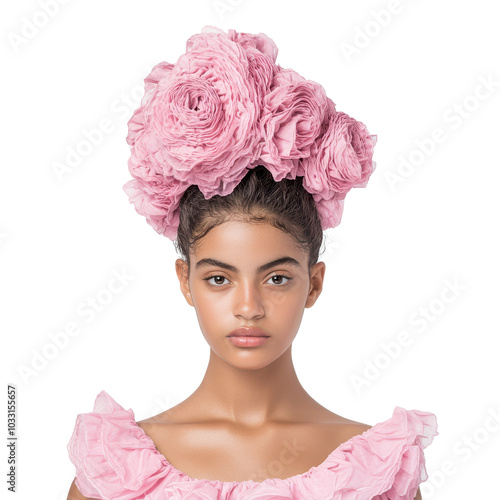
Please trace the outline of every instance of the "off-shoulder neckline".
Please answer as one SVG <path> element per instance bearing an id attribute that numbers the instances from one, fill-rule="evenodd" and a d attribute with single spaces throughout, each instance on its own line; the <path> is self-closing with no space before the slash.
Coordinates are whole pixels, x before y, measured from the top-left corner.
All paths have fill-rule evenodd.
<path id="1" fill-rule="evenodd" d="M 181 471 L 171 464 L 164 455 L 160 453 L 152 439 L 148 436 L 142 427 L 134 420 L 132 420 L 133 424 L 143 433 L 143 435 L 148 441 L 152 448 L 152 451 L 156 453 L 163 462 L 173 471 L 185 479 L 191 481 L 200 481 L 222 485 L 232 485 L 249 483 L 256 484 L 262 484 L 269 481 L 276 481 L 289 482 L 303 478 L 308 476 L 316 470 L 324 468 L 334 455 L 343 449 L 347 445 L 351 444 L 355 440 L 365 437 L 368 433 L 374 432 L 374 429 L 390 420 L 394 418 L 394 414 L 387 421 L 378 422 L 368 429 L 359 434 L 353 436 L 336 447 L 319 465 L 311 467 L 310 469 L 303 473 L 298 474 L 285 478 L 267 478 L 263 481 L 246 480 L 242 481 L 229 481 L 213 480 L 202 478 L 195 478 Z"/>
<path id="2" fill-rule="evenodd" d="M 326 491 L 334 491 L 341 495 L 359 491 L 372 497 L 386 493 L 407 498 L 414 498 L 417 483 L 426 479 L 425 461 L 423 451 L 438 433 L 436 416 L 432 413 L 396 406 L 390 417 L 351 437 L 339 445 L 318 465 L 311 467 L 308 471 L 285 478 L 267 478 L 260 482 L 249 479 L 242 481 L 223 481 L 193 477 L 174 467 L 156 447 L 153 441 L 136 421 L 133 410 L 124 408 L 102 390 L 95 399 L 93 412 L 78 414 L 72 436 L 67 446 L 70 458 L 76 467 L 77 487 L 88 497 L 105 496 L 110 498 L 136 496 L 142 492 L 173 492 L 180 498 L 184 493 L 198 491 L 206 492 L 213 496 L 228 498 L 243 492 L 275 493 L 284 497 L 289 493 L 302 495 L 307 492 L 316 498 L 323 498 Z"/>

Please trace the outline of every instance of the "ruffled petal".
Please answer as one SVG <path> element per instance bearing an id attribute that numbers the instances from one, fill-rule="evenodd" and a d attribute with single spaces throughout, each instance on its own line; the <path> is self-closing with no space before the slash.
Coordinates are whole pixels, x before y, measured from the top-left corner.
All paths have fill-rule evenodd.
<path id="1" fill-rule="evenodd" d="M 338 480 L 336 494 L 331 498 L 342 500 L 413 500 L 420 483 L 428 478 L 423 450 L 430 444 L 438 433 L 436 416 L 432 413 L 395 407 L 392 418 L 375 425 L 363 433 L 349 440 L 334 451 L 323 465 L 339 479 L 339 474 L 343 474 L 343 484 Z"/>
<path id="2" fill-rule="evenodd" d="M 149 490 L 168 473 L 168 468 L 140 427 L 136 424 L 133 411 L 124 409 L 111 398 L 105 391 L 101 391 L 96 398 L 93 412 L 78 415 L 73 433 L 67 447 L 70 459 L 76 467 L 76 485 L 84 496 L 105 500 L 112 499 L 130 500 L 138 498 Z"/>

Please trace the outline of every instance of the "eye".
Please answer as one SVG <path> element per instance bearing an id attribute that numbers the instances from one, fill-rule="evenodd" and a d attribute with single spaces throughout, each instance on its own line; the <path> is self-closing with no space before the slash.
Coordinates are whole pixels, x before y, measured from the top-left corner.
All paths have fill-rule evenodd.
<path id="1" fill-rule="evenodd" d="M 217 284 L 209 283 L 209 280 L 218 278 L 222 280 L 222 281 L 226 279 L 224 276 L 220 275 L 213 275 L 205 278 L 203 278 L 210 286 L 215 287 L 221 286 L 221 285 L 225 283 L 221 283 L 220 280 Z"/>
<path id="2" fill-rule="evenodd" d="M 290 283 L 293 278 L 289 277 L 285 275 L 280 274 L 276 274 L 276 275 L 271 276 L 270 280 L 274 279 L 275 278 L 279 278 L 278 283 L 275 282 L 273 283 L 281 286 L 284 286 Z M 283 278 L 287 280 L 285 283 L 281 283 Z"/>

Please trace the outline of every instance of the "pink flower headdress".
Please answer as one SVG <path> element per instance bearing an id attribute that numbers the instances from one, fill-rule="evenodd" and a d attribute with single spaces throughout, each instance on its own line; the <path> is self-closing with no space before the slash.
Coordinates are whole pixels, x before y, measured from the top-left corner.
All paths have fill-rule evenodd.
<path id="1" fill-rule="evenodd" d="M 127 144 L 132 148 L 128 166 L 133 178 L 122 187 L 137 210 L 158 233 L 175 241 L 179 222 L 179 205 L 182 195 L 189 186 L 195 184 L 207 199 L 217 194 L 223 196 L 231 193 L 248 171 L 258 165 L 264 165 L 272 174 L 275 181 L 302 176 L 304 188 L 314 196 L 323 230 L 337 226 L 341 220 L 345 195 L 352 187 L 365 187 L 376 165 L 372 158 L 377 135 L 370 135 L 365 125 L 335 108 L 335 103 L 328 97 L 320 84 L 305 79 L 292 69 L 284 69 L 275 63 L 278 51 L 274 41 L 264 34 L 239 33 L 232 29 L 227 32 L 213 26 L 205 26 L 200 34 L 192 35 L 186 43 L 186 52 L 173 64 L 162 62 L 156 65 L 145 79 L 145 92 L 140 105 L 128 122 Z"/>

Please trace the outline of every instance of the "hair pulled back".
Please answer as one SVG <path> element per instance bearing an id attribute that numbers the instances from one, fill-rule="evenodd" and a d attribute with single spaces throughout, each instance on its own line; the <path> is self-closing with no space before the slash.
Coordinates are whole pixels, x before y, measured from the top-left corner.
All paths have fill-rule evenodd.
<path id="1" fill-rule="evenodd" d="M 195 250 L 197 242 L 207 234 L 210 230 L 226 221 L 236 218 L 247 222 L 268 223 L 292 236 L 300 248 L 308 252 L 308 272 L 318 260 L 320 248 L 323 240 L 323 232 L 313 196 L 302 186 L 302 177 L 286 179 L 276 182 L 266 167 L 259 165 L 249 170 L 230 195 L 215 195 L 207 200 L 196 185 L 191 185 L 184 193 L 180 201 L 179 226 L 174 246 L 190 267 L 190 249 Z"/>

